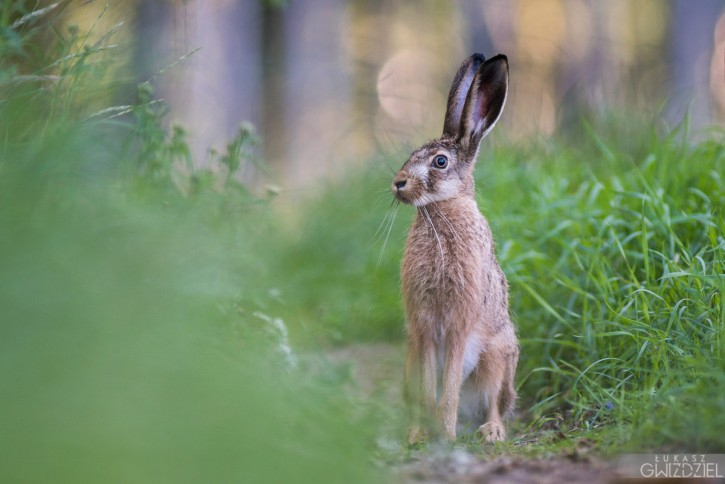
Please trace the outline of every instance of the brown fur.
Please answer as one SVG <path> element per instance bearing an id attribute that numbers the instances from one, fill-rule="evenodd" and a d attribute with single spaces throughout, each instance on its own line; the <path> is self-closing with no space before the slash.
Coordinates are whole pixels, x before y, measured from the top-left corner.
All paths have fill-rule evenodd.
<path id="1" fill-rule="evenodd" d="M 455 440 L 459 414 L 463 423 L 474 424 L 485 441 L 502 440 L 506 437 L 502 419 L 512 411 L 516 397 L 513 383 L 519 350 L 514 326 L 509 316 L 507 281 L 496 259 L 491 229 L 475 203 L 473 169 L 480 141 L 496 122 L 505 102 L 508 74 L 507 58 L 498 56 L 485 63 L 481 54 L 475 54 L 464 62 L 455 77 L 449 97 L 443 137 L 425 145 L 414 152 L 393 180 L 393 192 L 400 201 L 417 205 L 417 213 L 408 235 L 401 271 L 409 345 L 405 373 L 404 394 L 414 420 L 409 437 L 410 444 L 426 438 L 428 434 L 425 418 L 435 418 L 445 437 Z M 448 161 L 445 168 L 435 166 L 436 159 L 442 156 Z"/>

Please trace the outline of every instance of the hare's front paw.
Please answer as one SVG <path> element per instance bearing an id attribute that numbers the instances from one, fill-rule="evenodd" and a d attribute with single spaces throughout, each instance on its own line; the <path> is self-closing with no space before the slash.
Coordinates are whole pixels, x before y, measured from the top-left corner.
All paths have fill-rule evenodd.
<path id="1" fill-rule="evenodd" d="M 487 443 L 505 440 L 505 430 L 503 425 L 499 423 L 493 422 L 487 422 L 478 428 L 477 435 Z"/>
<path id="2" fill-rule="evenodd" d="M 409 446 L 413 446 L 419 444 L 426 443 L 429 439 L 429 435 L 427 429 L 418 426 L 414 426 L 409 429 L 407 440 Z"/>

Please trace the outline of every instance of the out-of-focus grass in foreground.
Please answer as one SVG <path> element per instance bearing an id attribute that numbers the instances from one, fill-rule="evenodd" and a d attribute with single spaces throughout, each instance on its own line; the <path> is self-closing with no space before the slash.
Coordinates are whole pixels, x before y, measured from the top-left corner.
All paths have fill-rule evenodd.
<path id="1" fill-rule="evenodd" d="M 99 110 L 98 99 L 113 99 L 116 91 L 100 81 L 111 59 L 104 40 L 91 42 L 75 29 L 65 32 L 55 13 L 25 17 L 14 2 L 4 2 L 1 55 L 12 62 L 3 65 L 0 80 L 0 390 L 0 481 L 10 482 L 378 482 L 369 460 L 374 435 L 366 411 L 345 392 L 345 375 L 319 364 L 313 373 L 305 360 L 289 349 L 284 322 L 275 315 L 275 297 L 257 285 L 256 276 L 267 264 L 251 251 L 260 220 L 266 219 L 266 202 L 251 195 L 237 180 L 237 170 L 248 161 L 254 135 L 246 126 L 218 159 L 214 170 L 192 171 L 182 128 L 163 128 L 163 106 L 154 100 L 148 85 L 141 86 L 135 99 Z M 33 42 L 44 32 L 55 32 L 43 49 Z"/>

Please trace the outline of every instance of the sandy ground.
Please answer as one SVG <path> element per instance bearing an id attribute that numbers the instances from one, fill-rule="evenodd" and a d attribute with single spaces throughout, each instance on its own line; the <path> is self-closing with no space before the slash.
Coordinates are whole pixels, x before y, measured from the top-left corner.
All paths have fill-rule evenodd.
<path id="1" fill-rule="evenodd" d="M 396 465 L 393 469 L 394 474 L 400 478 L 401 482 L 412 483 L 507 483 L 549 483 L 553 484 L 568 483 L 581 483 L 594 484 L 615 482 L 615 475 L 607 463 L 593 459 L 571 460 L 564 458 L 556 458 L 548 460 L 528 459 L 517 457 L 499 457 L 492 460 L 488 460 L 461 450 L 455 450 L 445 454 L 424 456 L 405 463 Z"/>

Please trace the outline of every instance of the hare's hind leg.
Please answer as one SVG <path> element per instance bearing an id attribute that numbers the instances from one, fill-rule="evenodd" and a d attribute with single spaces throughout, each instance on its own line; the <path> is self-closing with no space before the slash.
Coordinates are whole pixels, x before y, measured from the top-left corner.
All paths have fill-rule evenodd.
<path id="1" fill-rule="evenodd" d="M 506 366 L 503 384 L 499 396 L 499 408 L 501 413 L 504 418 L 511 415 L 513 413 L 516 401 L 516 391 L 514 386 L 515 374 L 518 361 L 519 349 L 517 344 L 510 352 L 506 354 Z"/>
<path id="2" fill-rule="evenodd" d="M 512 409 L 515 399 L 515 392 L 513 384 L 516 360 L 509 354 L 499 350 L 487 352 L 483 357 L 479 365 L 477 377 L 480 383 L 480 388 L 487 406 L 485 421 L 478 429 L 478 435 L 486 442 L 502 441 L 506 439 L 506 434 L 503 419 Z"/>
<path id="3" fill-rule="evenodd" d="M 410 427 L 407 440 L 410 446 L 428 440 L 429 434 L 426 425 L 435 411 L 437 378 L 436 369 L 435 349 L 432 342 L 411 334 L 409 338 L 408 350 L 404 376 L 403 396 L 408 409 L 410 421 Z"/>

